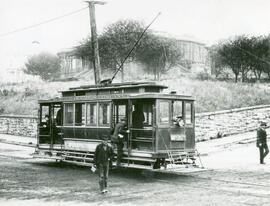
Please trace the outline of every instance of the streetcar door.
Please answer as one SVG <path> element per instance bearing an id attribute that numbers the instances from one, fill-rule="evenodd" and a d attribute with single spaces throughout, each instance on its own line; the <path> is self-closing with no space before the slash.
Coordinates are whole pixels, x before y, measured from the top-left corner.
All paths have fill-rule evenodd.
<path id="1" fill-rule="evenodd" d="M 183 149 L 185 148 L 186 134 L 186 114 L 185 109 L 186 111 L 185 103 L 184 101 L 178 100 L 172 100 L 171 103 L 171 112 L 170 131 L 170 148 L 173 149 Z"/>
<path id="2" fill-rule="evenodd" d="M 61 144 L 63 143 L 62 139 L 63 131 L 62 133 L 63 119 L 63 107 L 62 103 L 55 103 L 51 105 L 52 109 L 52 115 L 51 128 L 51 132 L 52 144 Z"/>
<path id="3" fill-rule="evenodd" d="M 185 134 L 186 138 L 185 145 L 185 149 L 194 149 L 195 147 L 195 115 L 194 102 L 192 101 L 186 101 L 184 102 L 185 120 Z"/>
<path id="4" fill-rule="evenodd" d="M 49 144 L 52 149 L 53 144 L 61 144 L 62 142 L 61 131 L 63 119 L 61 118 L 63 117 L 62 112 L 62 104 L 60 103 L 50 103 L 46 104 L 42 104 L 40 105 L 39 124 L 39 144 Z"/>
<path id="5" fill-rule="evenodd" d="M 155 147 L 155 124 L 154 120 L 155 104 L 155 100 L 153 99 L 133 99 L 135 100 L 131 100 L 131 109 L 129 110 L 131 113 L 130 134 L 131 148 L 135 150 L 146 151 L 154 151 Z"/>
<path id="6" fill-rule="evenodd" d="M 52 131 L 51 124 L 51 111 L 50 104 L 41 104 L 40 107 L 39 124 L 39 139 L 38 143 L 41 144 L 51 144 L 51 135 Z"/>
<path id="7" fill-rule="evenodd" d="M 126 125 L 125 130 L 128 131 L 128 116 L 129 118 L 128 111 L 128 100 L 114 100 L 112 106 L 113 104 L 112 110 L 113 108 L 112 114 L 113 112 L 112 119 L 112 134 L 114 133 L 114 129 L 115 129 L 117 124 L 124 120 L 126 123 Z M 128 145 L 128 132 L 126 132 L 126 133 L 124 136 L 124 142 L 123 140 L 124 145 L 124 149 L 127 149 Z"/>
<path id="8" fill-rule="evenodd" d="M 185 113 L 184 102 L 179 100 L 174 100 L 158 99 L 157 102 L 157 150 L 160 152 L 167 152 L 168 150 L 172 150 L 177 149 L 177 150 L 186 148 L 185 147 L 186 136 L 185 123 Z"/>

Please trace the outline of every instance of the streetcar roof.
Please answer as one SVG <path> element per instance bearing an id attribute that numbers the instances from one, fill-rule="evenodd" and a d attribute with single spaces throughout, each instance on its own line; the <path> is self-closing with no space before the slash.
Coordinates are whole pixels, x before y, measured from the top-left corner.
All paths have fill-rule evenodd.
<path id="1" fill-rule="evenodd" d="M 110 100 L 115 100 L 134 99 L 160 99 L 179 100 L 185 100 L 192 101 L 196 100 L 193 97 L 185 95 L 164 94 L 161 93 L 142 93 L 138 94 L 118 94 L 104 95 L 100 95 L 80 96 L 74 96 L 57 98 L 46 100 L 39 100 L 39 103 L 52 103 L 71 102 L 80 102 L 91 101 Z"/>
<path id="2" fill-rule="evenodd" d="M 125 83 L 117 83 L 106 85 L 86 85 L 68 89 L 70 90 L 62 91 L 62 98 L 56 98 L 45 100 L 39 100 L 39 103 L 52 103 L 73 102 L 94 101 L 107 100 L 111 100 L 134 99 L 160 99 L 183 100 L 188 100 L 193 101 L 194 99 L 190 96 L 186 95 L 168 94 L 160 93 L 163 89 L 168 87 L 163 85 L 159 85 L 153 82 L 129 82 Z"/>
<path id="3" fill-rule="evenodd" d="M 65 90 L 61 92 L 63 93 L 67 92 L 84 91 L 91 91 L 108 90 L 119 89 L 130 88 L 149 87 L 154 87 L 162 89 L 169 88 L 166 86 L 157 84 L 154 82 L 126 82 L 124 83 L 116 83 L 105 85 L 100 84 L 94 85 L 83 85 L 79 87 L 70 88 L 69 90 Z"/>

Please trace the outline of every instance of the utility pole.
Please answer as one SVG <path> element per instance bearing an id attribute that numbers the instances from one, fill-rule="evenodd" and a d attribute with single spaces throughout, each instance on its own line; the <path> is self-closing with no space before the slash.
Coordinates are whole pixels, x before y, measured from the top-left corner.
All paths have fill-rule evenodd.
<path id="1" fill-rule="evenodd" d="M 101 79 L 101 71 L 100 64 L 99 53 L 98 42 L 96 25 L 95 12 L 95 4 L 103 5 L 107 2 L 97 1 L 85 1 L 88 3 L 89 7 L 90 20 L 91 34 L 91 40 L 93 52 L 94 68 L 95 84 L 99 84 Z"/>

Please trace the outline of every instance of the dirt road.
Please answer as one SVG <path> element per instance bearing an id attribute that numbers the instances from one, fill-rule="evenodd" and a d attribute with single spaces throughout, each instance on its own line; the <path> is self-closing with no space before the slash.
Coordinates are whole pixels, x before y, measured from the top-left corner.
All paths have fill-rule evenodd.
<path id="1" fill-rule="evenodd" d="M 105 195 L 98 194 L 98 178 L 96 174 L 91 173 L 89 168 L 54 162 L 37 160 L 31 158 L 30 154 L 34 149 L 32 148 L 0 143 L 0 205 L 36 205 L 40 206 L 47 205 L 153 205 L 198 205 L 202 206 L 217 205 L 221 206 L 246 205 L 270 205 L 270 157 L 266 158 L 267 165 L 262 165 L 258 164 L 258 152 L 253 143 L 233 145 L 223 148 L 220 152 L 216 151 L 207 156 L 203 156 L 202 159 L 206 167 L 210 168 L 213 170 L 187 175 L 177 175 L 154 173 L 131 169 L 114 170 L 110 172 L 109 193 Z"/>

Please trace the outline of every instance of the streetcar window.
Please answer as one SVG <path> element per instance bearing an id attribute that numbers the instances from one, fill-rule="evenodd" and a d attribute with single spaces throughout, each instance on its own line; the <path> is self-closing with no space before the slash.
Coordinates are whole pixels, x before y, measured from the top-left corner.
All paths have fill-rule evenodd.
<path id="1" fill-rule="evenodd" d="M 186 102 L 186 116 L 185 114 L 186 118 L 185 117 L 186 120 L 186 124 L 191 124 L 192 122 L 192 103 L 190 102 Z"/>
<path id="2" fill-rule="evenodd" d="M 144 118 L 145 116 L 144 121 L 144 126 L 152 126 L 153 124 L 153 103 L 150 102 L 148 103 L 143 104 L 143 108 Z"/>
<path id="3" fill-rule="evenodd" d="M 62 107 L 56 108 L 58 107 L 54 108 L 54 112 L 55 116 L 54 115 L 55 121 L 57 126 L 62 126 Z"/>
<path id="4" fill-rule="evenodd" d="M 42 106 L 41 109 L 41 122 L 44 123 L 46 122 L 46 120 L 45 116 L 49 115 L 49 106 Z"/>
<path id="5" fill-rule="evenodd" d="M 126 117 L 126 105 L 118 105 L 118 116 L 117 123 L 121 121 L 121 119 Z"/>
<path id="6" fill-rule="evenodd" d="M 84 126 L 85 124 L 85 104 L 83 103 L 76 103 L 75 106 L 75 125 L 78 126 Z"/>
<path id="7" fill-rule="evenodd" d="M 143 107 L 141 103 L 136 102 L 133 106 L 132 119 L 132 124 L 133 128 L 143 128 L 145 119 L 145 116 L 143 111 Z"/>
<path id="8" fill-rule="evenodd" d="M 173 120 L 179 119 L 180 117 L 183 121 L 183 102 L 181 101 L 172 101 L 172 114 Z"/>
<path id="9" fill-rule="evenodd" d="M 87 122 L 86 124 L 91 126 L 95 126 L 97 123 L 97 104 L 95 103 L 88 103 L 87 106 Z"/>
<path id="10" fill-rule="evenodd" d="M 65 104 L 64 115 L 65 115 L 64 124 L 68 126 L 73 125 L 73 116 L 74 112 L 73 108 L 73 104 Z"/>
<path id="11" fill-rule="evenodd" d="M 160 108 L 159 115 L 160 119 L 160 123 L 169 123 L 169 102 L 167 101 L 160 101 L 159 108 Z"/>
<path id="12" fill-rule="evenodd" d="M 109 107 L 109 103 L 100 103 L 99 106 L 99 125 L 109 125 L 109 111 L 110 113 Z"/>

